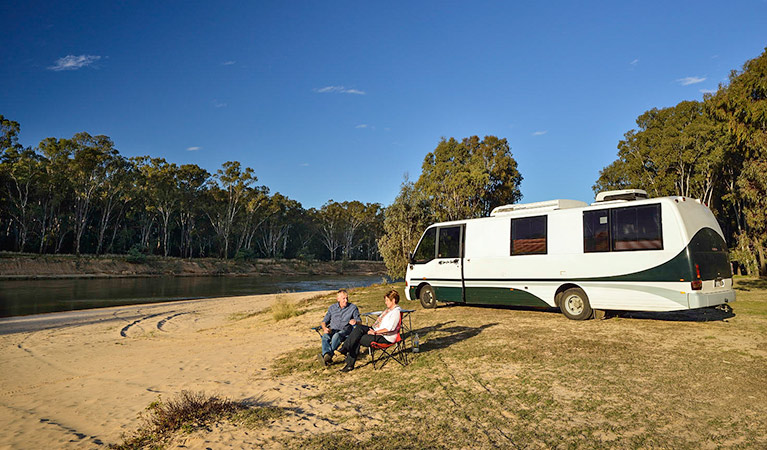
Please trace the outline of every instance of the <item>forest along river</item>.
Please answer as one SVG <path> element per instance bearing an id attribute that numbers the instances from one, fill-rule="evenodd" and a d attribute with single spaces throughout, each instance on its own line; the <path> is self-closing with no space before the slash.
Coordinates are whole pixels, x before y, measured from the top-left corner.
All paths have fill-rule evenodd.
<path id="1" fill-rule="evenodd" d="M 0 280 L 0 317 L 8 317 L 53 312 L 180 300 L 289 292 L 300 292 L 369 286 L 381 282 L 382 276 L 308 276 L 272 278 L 266 277 L 221 277 L 217 276 L 195 277 L 104 278 L 88 279 Z"/>

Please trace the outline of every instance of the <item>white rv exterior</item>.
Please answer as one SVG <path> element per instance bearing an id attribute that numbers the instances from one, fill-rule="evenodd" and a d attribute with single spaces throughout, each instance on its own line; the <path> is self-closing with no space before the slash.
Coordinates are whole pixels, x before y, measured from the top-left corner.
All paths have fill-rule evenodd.
<path id="1" fill-rule="evenodd" d="M 698 201 L 683 197 L 646 198 L 644 191 L 628 190 L 601 193 L 592 205 L 573 200 L 555 200 L 530 204 L 508 205 L 496 208 L 489 217 L 433 224 L 425 232 L 411 258 L 406 275 L 406 295 L 409 300 L 420 299 L 426 308 L 435 306 L 437 301 L 461 302 L 469 304 L 499 304 L 558 307 L 571 319 L 589 319 L 593 310 L 669 311 L 715 306 L 733 302 L 732 274 L 723 233 L 710 210 Z"/>

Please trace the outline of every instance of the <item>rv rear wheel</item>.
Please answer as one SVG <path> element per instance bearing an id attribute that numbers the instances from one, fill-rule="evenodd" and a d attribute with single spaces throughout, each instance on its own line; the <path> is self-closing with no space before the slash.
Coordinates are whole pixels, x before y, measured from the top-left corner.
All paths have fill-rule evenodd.
<path id="1" fill-rule="evenodd" d="M 433 288 L 429 285 L 426 285 L 421 288 L 419 295 L 419 298 L 421 303 L 424 308 L 429 308 L 431 309 L 436 308 L 436 299 Z"/>
<path id="2" fill-rule="evenodd" d="M 584 320 L 589 319 L 593 316 L 593 311 L 589 303 L 588 298 L 583 290 L 579 288 L 572 288 L 565 291 L 560 300 L 560 309 L 567 318 L 573 320 Z"/>

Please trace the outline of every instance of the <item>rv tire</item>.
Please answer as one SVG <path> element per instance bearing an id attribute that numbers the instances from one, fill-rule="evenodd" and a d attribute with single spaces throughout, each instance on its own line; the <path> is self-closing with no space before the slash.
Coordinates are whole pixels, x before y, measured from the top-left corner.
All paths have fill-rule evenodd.
<path id="1" fill-rule="evenodd" d="M 570 288 L 563 293 L 559 305 L 562 312 L 568 319 L 575 320 L 586 320 L 593 317 L 593 311 L 588 300 L 587 296 L 583 290 L 579 288 Z"/>
<path id="2" fill-rule="evenodd" d="M 421 288 L 419 295 L 419 299 L 423 307 L 431 309 L 436 308 L 436 302 L 437 304 L 435 293 L 434 295 L 434 290 L 431 286 L 427 284 Z"/>

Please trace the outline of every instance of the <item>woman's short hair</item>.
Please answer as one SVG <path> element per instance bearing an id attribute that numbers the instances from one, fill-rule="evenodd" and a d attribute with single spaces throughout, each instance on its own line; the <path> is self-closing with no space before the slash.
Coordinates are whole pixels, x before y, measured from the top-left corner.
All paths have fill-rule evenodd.
<path id="1" fill-rule="evenodd" d="M 397 290 L 392 289 L 384 296 L 392 300 L 397 304 L 399 303 L 400 299 L 399 295 Z"/>

